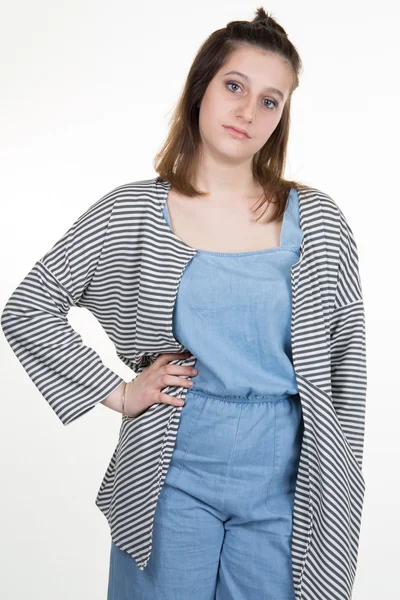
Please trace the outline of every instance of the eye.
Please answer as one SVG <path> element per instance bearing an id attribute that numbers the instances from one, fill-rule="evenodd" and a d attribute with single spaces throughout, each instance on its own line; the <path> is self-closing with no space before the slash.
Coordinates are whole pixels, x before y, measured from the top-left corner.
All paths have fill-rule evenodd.
<path id="1" fill-rule="evenodd" d="M 271 102 L 275 105 L 274 106 L 271 110 L 275 109 L 277 107 L 277 103 L 274 101 L 270 99 L 266 99 L 266 101 Z"/>
<path id="2" fill-rule="evenodd" d="M 270 107 L 266 107 L 270 109 L 268 110 L 273 110 L 277 108 L 278 104 L 276 101 L 266 98 L 265 100 L 268 102 L 272 102 L 274 106 L 272 108 Z M 225 84 L 228 86 L 235 86 L 241 88 L 241 86 L 235 82 L 233 81 L 229 81 Z M 231 88 L 227 88 L 230 89 L 232 92 Z M 265 103 L 264 106 L 266 106 Z"/>
<path id="3" fill-rule="evenodd" d="M 241 87 L 239 85 L 234 82 L 227 82 L 226 86 L 227 84 L 227 86 L 232 85 L 237 87 Z"/>

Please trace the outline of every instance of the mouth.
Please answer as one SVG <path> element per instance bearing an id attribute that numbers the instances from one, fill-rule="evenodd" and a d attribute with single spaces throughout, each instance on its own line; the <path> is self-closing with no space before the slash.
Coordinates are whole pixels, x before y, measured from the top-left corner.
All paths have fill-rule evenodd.
<path id="1" fill-rule="evenodd" d="M 234 137 L 238 139 L 249 138 L 251 137 L 243 130 L 235 128 L 235 127 L 223 125 L 224 128 Z"/>

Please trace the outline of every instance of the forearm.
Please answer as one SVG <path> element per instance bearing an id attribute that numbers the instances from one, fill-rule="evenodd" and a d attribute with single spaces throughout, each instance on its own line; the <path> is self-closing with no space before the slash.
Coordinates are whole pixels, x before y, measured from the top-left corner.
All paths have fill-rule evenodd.
<path id="1" fill-rule="evenodd" d="M 122 398 L 123 384 L 126 382 L 123 382 L 101 402 L 103 405 L 116 411 L 122 414 Z"/>
<path id="2" fill-rule="evenodd" d="M 361 468 L 362 468 L 364 441 L 367 385 L 366 344 L 365 317 L 363 303 L 361 299 L 335 310 L 332 317 L 331 336 L 331 376 L 332 398 L 337 417 Z"/>

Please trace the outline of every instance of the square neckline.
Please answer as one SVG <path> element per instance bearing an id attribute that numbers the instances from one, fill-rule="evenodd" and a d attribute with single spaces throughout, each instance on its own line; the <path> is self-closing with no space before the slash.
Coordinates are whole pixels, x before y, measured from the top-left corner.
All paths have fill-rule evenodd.
<path id="1" fill-rule="evenodd" d="M 161 202 L 161 215 L 163 222 L 175 239 L 187 249 L 194 253 L 199 253 L 207 255 L 224 256 L 247 256 L 271 253 L 283 250 L 288 250 L 288 248 L 284 247 L 282 243 L 286 220 L 287 211 L 290 195 L 294 188 L 290 188 L 283 216 L 278 246 L 253 251 L 237 252 L 212 251 L 191 247 L 175 234 L 165 217 L 163 212 L 165 207 L 169 216 L 169 211 L 167 203 L 169 193 L 172 186 L 170 182 L 166 181 L 161 181 L 156 177 L 156 186 L 161 185 L 162 189 Z"/>

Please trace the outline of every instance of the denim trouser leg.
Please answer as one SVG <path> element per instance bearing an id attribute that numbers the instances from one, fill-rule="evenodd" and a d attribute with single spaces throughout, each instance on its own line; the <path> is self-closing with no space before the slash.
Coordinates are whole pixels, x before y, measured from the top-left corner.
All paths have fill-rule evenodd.
<path id="1" fill-rule="evenodd" d="M 151 557 L 146 568 L 140 571 L 133 558 L 112 543 L 111 549 L 108 600 L 235 600 L 294 600 L 291 562 L 292 514 L 295 487 L 303 430 L 303 421 L 299 396 L 219 396 L 192 389 L 187 391 L 187 400 L 182 412 L 176 443 L 167 476 L 159 497 L 154 519 Z"/>

